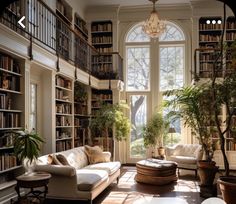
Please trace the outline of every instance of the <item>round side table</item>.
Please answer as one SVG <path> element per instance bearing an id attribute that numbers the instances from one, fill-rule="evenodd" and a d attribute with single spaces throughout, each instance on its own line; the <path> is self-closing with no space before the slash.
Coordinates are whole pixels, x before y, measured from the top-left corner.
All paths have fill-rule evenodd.
<path id="1" fill-rule="evenodd" d="M 22 199 L 21 198 L 20 192 L 20 188 L 30 188 L 30 190 L 26 195 L 27 199 L 29 197 L 37 199 L 40 203 L 45 200 L 47 192 L 48 192 L 48 185 L 50 177 L 51 179 L 51 174 L 44 172 L 32 172 L 34 173 L 26 174 L 22 175 L 17 177 L 16 178 L 17 183 L 15 189 L 18 195 L 18 200 Z M 45 190 L 33 189 L 39 187 L 43 187 L 44 189 Z"/>

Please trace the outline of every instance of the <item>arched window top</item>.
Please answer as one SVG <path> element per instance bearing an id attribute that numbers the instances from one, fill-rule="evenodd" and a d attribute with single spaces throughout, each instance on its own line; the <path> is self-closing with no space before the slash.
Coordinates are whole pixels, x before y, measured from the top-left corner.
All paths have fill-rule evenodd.
<path id="1" fill-rule="evenodd" d="M 136 25 L 130 29 L 130 31 L 128 33 L 126 38 L 126 42 L 148 42 L 150 41 L 150 37 L 147 36 L 142 30 L 142 25 L 141 23 L 137 25 Z"/>
<path id="2" fill-rule="evenodd" d="M 169 22 L 167 22 L 166 25 L 166 31 L 160 36 L 159 41 L 184 41 L 185 39 L 184 34 L 181 28 L 179 28 L 176 24 Z"/>

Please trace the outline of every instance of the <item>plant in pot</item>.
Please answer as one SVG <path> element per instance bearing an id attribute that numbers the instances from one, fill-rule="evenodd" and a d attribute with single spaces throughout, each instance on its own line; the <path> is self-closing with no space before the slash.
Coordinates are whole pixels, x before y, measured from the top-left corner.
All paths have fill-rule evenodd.
<path id="1" fill-rule="evenodd" d="M 103 146 L 104 150 L 109 150 L 108 142 L 110 133 L 112 133 L 114 127 L 114 134 L 115 132 L 114 138 L 118 141 L 127 140 L 125 139 L 129 136 L 130 128 L 130 122 L 123 112 L 122 108 L 127 106 L 124 104 L 101 104 L 100 109 L 97 111 L 95 116 L 91 118 L 90 123 L 89 125 L 91 130 L 96 134 L 100 134 L 99 136 L 103 138 L 104 136 L 106 143 L 105 141 L 105 145 L 101 144 L 99 145 Z M 114 151 L 114 147 L 113 150 Z M 114 156 L 114 152 L 113 153 Z"/>
<path id="2" fill-rule="evenodd" d="M 216 194 L 216 189 L 213 185 L 214 178 L 218 168 L 212 160 L 215 148 L 214 149 L 214 144 L 212 141 L 212 120 L 213 106 L 211 105 L 211 101 L 209 101 L 209 87 L 205 84 L 200 85 L 193 85 L 187 86 L 177 90 L 166 91 L 164 94 L 171 99 L 166 100 L 164 106 L 169 108 L 171 111 L 167 114 L 171 121 L 177 118 L 181 118 L 185 126 L 191 128 L 192 135 L 196 137 L 201 145 L 205 156 L 205 160 L 198 161 L 198 172 L 200 177 L 201 187 L 201 195 L 205 195 L 205 189 L 210 188 L 215 190 L 211 193 L 212 195 Z M 204 197 L 208 197 L 206 194 Z"/>
<path id="3" fill-rule="evenodd" d="M 29 132 L 28 130 L 20 130 L 22 131 L 18 131 L 14 132 L 14 138 L 13 142 L 14 146 L 14 153 L 19 161 L 19 162 L 23 163 L 26 170 L 26 173 L 31 173 L 34 165 L 34 163 L 39 156 L 40 152 L 40 147 L 43 142 L 44 142 L 42 138 L 35 132 L 33 131 Z"/>
<path id="4" fill-rule="evenodd" d="M 155 148 L 157 145 L 158 147 L 158 153 L 160 158 L 163 158 L 165 153 L 164 150 L 163 143 L 163 139 L 164 135 L 168 134 L 169 124 L 169 122 L 168 121 L 164 119 L 163 115 L 159 112 L 155 112 L 147 123 L 143 128 L 142 135 L 143 133 L 144 145 L 145 147 L 152 146 L 150 147 Z M 154 156 L 156 155 L 151 155 Z"/>

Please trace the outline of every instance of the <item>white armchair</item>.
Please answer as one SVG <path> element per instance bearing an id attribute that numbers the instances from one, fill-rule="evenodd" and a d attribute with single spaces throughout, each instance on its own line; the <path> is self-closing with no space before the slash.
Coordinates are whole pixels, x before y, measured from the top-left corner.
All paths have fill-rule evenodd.
<path id="1" fill-rule="evenodd" d="M 173 147 L 166 147 L 166 159 L 170 161 L 175 161 L 178 165 L 178 169 L 182 169 L 193 170 L 195 171 L 195 175 L 197 178 L 197 161 L 202 159 L 203 155 L 203 153 L 201 145 L 197 144 L 179 144 Z"/>

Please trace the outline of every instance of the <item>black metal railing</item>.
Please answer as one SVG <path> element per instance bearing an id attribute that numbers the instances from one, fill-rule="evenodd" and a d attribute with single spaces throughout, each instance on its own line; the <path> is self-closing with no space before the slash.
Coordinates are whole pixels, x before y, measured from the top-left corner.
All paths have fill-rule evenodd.
<path id="1" fill-rule="evenodd" d="M 21 35 L 29 39 L 31 43 L 35 43 L 50 51 L 69 62 L 73 64 L 77 67 L 100 79 L 123 79 L 123 74 L 122 59 L 118 52 L 114 53 L 101 54 L 93 47 L 73 30 L 70 23 L 66 22 L 47 5 L 42 0 L 18 0 L 7 7 L 0 18 L 0 22 Z M 25 28 L 23 28 L 16 22 L 23 16 L 27 16 L 23 22 L 25 24 Z M 109 56 L 109 62 L 104 61 L 102 60 Z M 32 57 L 32 53 L 30 51 L 28 56 Z"/>

